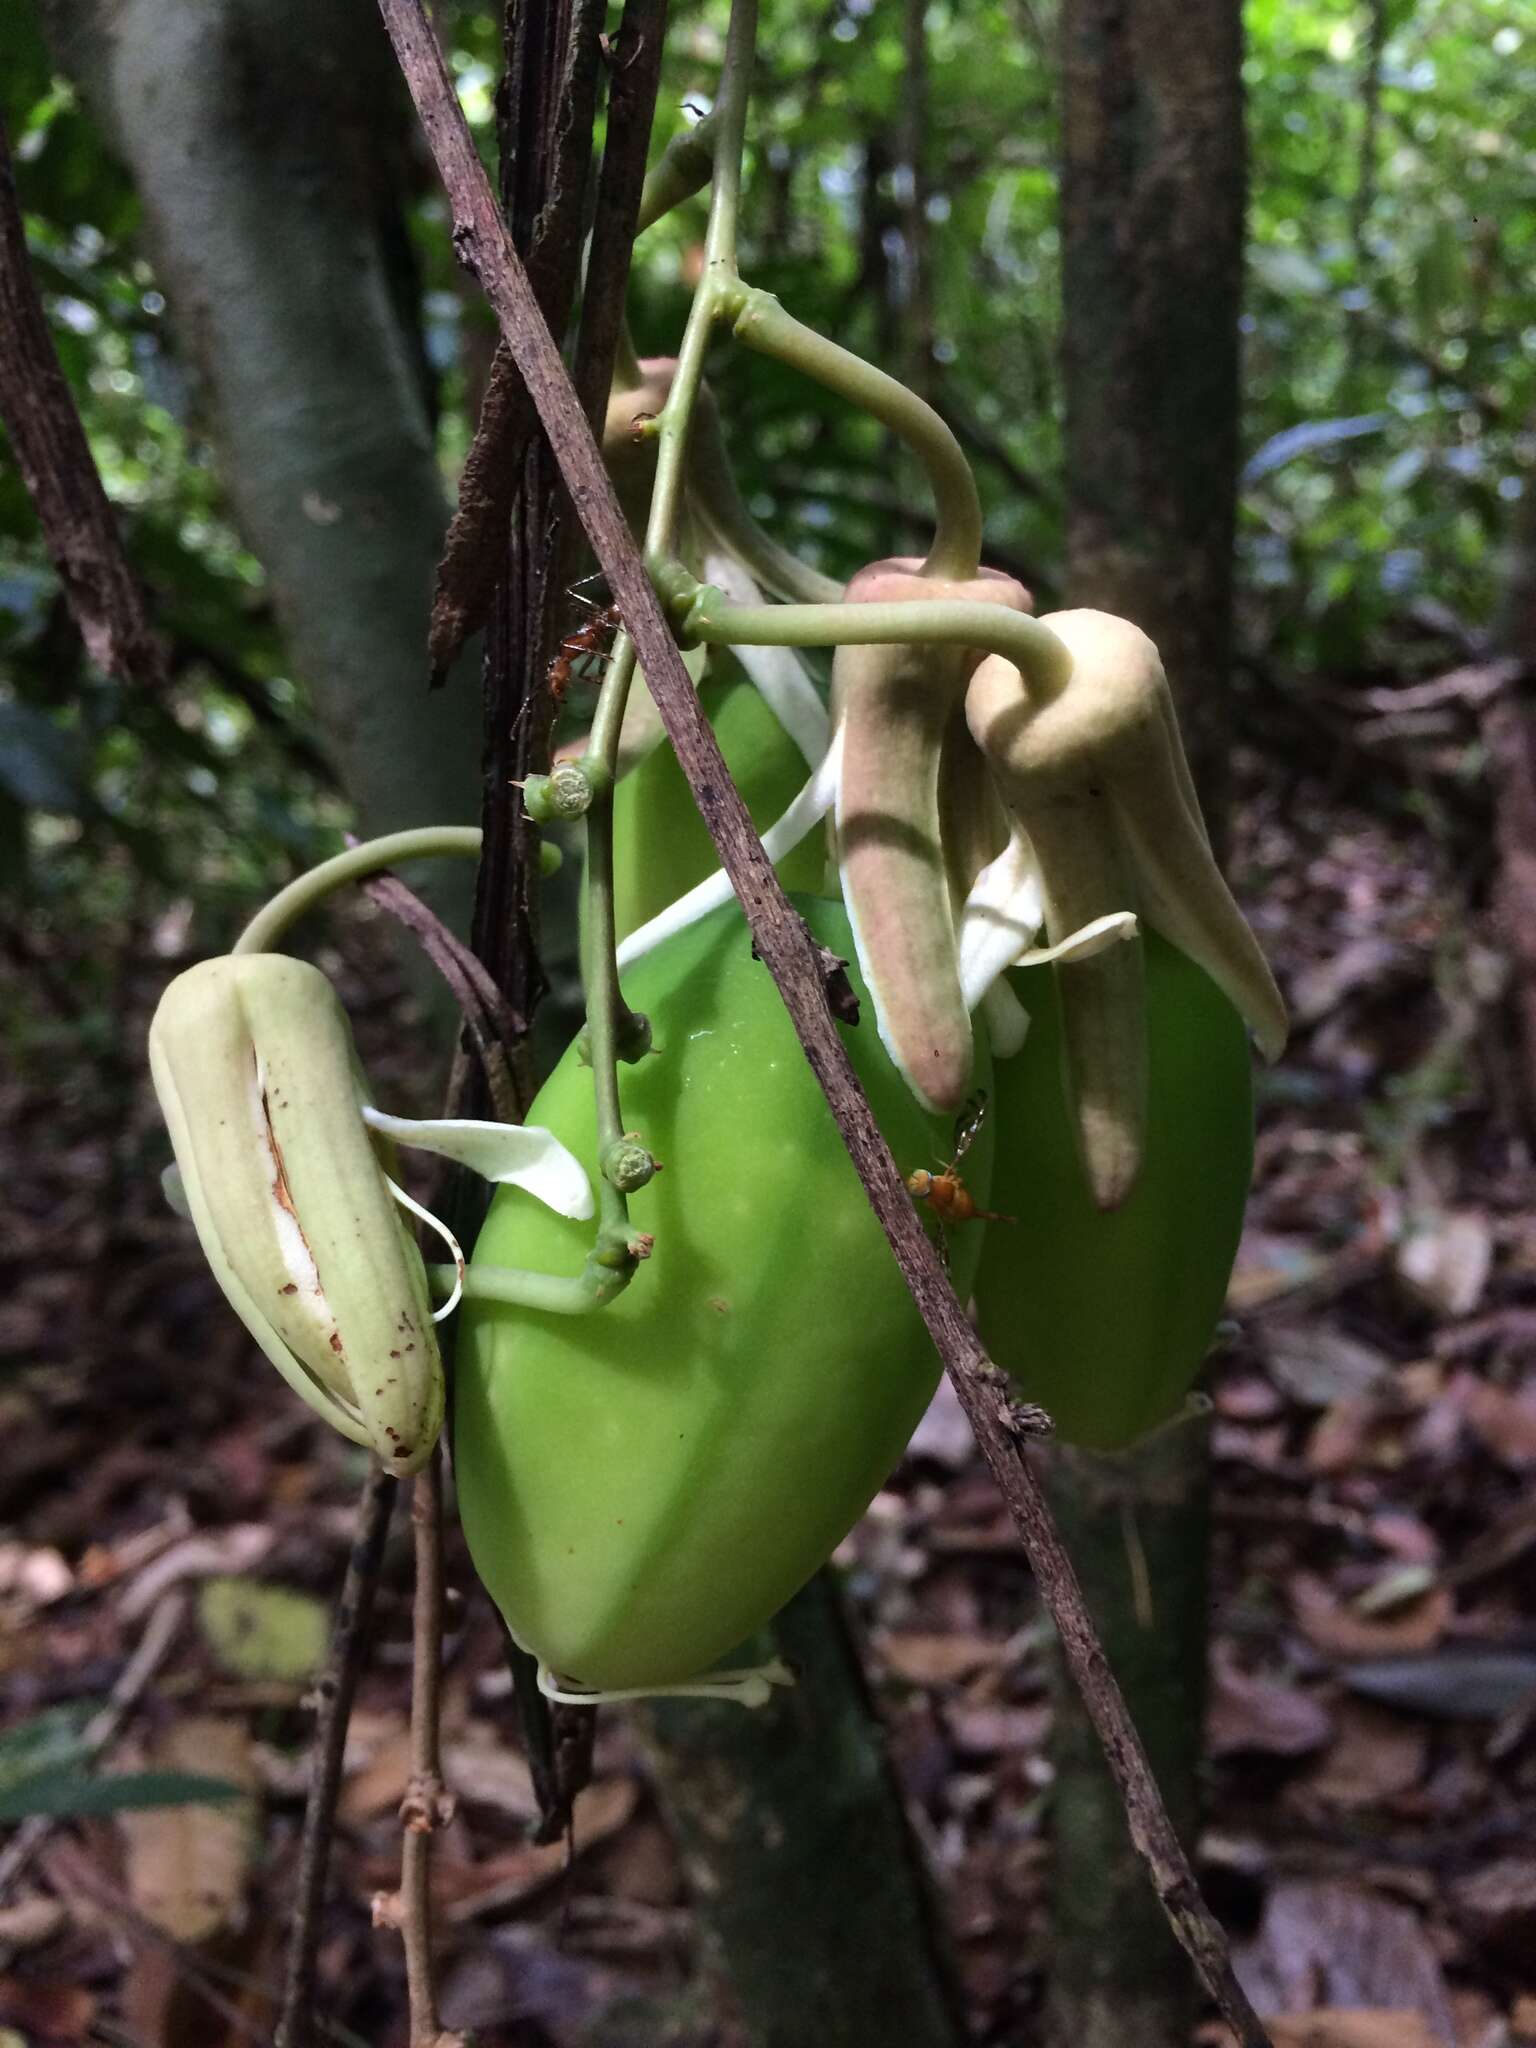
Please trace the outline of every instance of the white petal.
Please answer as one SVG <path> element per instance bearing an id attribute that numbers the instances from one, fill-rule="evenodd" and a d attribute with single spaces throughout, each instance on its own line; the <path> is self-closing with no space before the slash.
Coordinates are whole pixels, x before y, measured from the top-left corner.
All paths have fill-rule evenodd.
<path id="1" fill-rule="evenodd" d="M 160 1178 L 163 1197 L 173 1212 L 185 1220 L 194 1220 L 180 1167 L 173 1161 L 163 1169 Z"/>
<path id="2" fill-rule="evenodd" d="M 815 766 L 826 753 L 830 728 L 828 715 L 810 675 L 796 650 L 785 647 L 741 645 L 730 649 L 779 722 L 799 748 L 808 765 Z M 733 604 L 756 606 L 765 600 L 752 576 L 735 556 L 713 548 L 705 551 L 701 581 L 718 587 Z"/>
<path id="3" fill-rule="evenodd" d="M 520 1186 L 561 1215 L 580 1220 L 592 1216 L 595 1204 L 587 1174 L 572 1153 L 547 1128 L 465 1119 L 412 1120 L 390 1116 L 369 1105 L 362 1105 L 362 1114 L 367 1125 L 398 1144 L 439 1154 L 469 1168 L 491 1183 Z"/>
<path id="4" fill-rule="evenodd" d="M 840 728 L 815 772 L 778 821 L 762 837 L 769 859 L 776 865 L 824 818 L 835 800 L 841 760 L 842 737 Z M 734 891 L 728 875 L 720 868 L 619 944 L 616 963 L 621 971 L 672 935 L 732 899 Z"/>
<path id="5" fill-rule="evenodd" d="M 447 1301 L 432 1313 L 433 1323 L 444 1320 L 458 1304 L 463 1294 L 466 1260 L 461 1246 L 451 1230 L 433 1213 L 417 1202 L 386 1173 L 385 1182 L 396 1202 L 438 1234 L 447 1244 L 453 1257 L 456 1275 L 454 1287 Z"/>
<path id="6" fill-rule="evenodd" d="M 536 1681 L 543 1696 L 560 1704 L 590 1705 L 666 1697 L 695 1698 L 734 1702 L 748 1708 L 760 1708 L 769 1702 L 773 1686 L 793 1686 L 796 1682 L 793 1672 L 781 1659 L 762 1666 L 714 1671 L 691 1680 L 651 1686 L 594 1690 L 563 1685 L 541 1659 Z"/>
<path id="7" fill-rule="evenodd" d="M 1024 1045 L 1031 1021 L 1029 1013 L 1009 982 L 1001 977 L 992 983 L 981 1000 L 980 1009 L 987 1022 L 990 1046 L 995 1058 L 1008 1058 L 1018 1053 Z"/>
<path id="8" fill-rule="evenodd" d="M 1138 937 L 1139 925 L 1136 914 L 1126 911 L 1108 913 L 1092 920 L 1054 945 L 1033 949 L 1019 956 L 1018 966 L 1036 966 L 1056 962 L 1079 961 L 1089 959 L 1119 943 Z"/>
<path id="9" fill-rule="evenodd" d="M 961 982 L 967 1008 L 973 1010 L 1000 974 L 1019 960 L 1044 921 L 1043 899 L 1034 855 L 1026 837 L 1016 826 L 1005 849 L 977 875 L 960 917 L 958 937 Z"/>

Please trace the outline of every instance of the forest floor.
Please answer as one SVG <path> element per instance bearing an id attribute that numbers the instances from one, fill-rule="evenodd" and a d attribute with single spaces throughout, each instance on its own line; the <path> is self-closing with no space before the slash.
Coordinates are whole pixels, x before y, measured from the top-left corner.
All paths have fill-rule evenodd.
<path id="1" fill-rule="evenodd" d="M 1297 1030 L 1284 1064 L 1264 1082 L 1256 1189 L 1222 1351 L 1213 1367 L 1216 1569 L 1208 1811 L 1199 1867 L 1283 2048 L 1484 2048 L 1536 2039 L 1536 1363 L 1536 1231 L 1493 956 L 1467 906 L 1479 882 L 1442 817 L 1406 800 L 1391 820 L 1354 805 L 1344 779 L 1249 795 L 1240 809 L 1238 884 L 1292 1004 Z M 52 1825 L 0 1905 L 0 2042 L 219 2048 L 269 2038 L 303 1797 L 307 1689 L 344 1564 L 360 1463 L 258 1364 L 156 1184 L 164 1138 L 135 1065 L 153 997 L 190 942 L 170 919 L 121 983 L 108 1062 L 59 1070 L 75 1026 L 40 1024 L 39 1055 L 0 1088 L 0 1163 L 11 1221 L 0 1256 L 0 1794 L 129 1674 L 136 1691 L 106 1764 L 210 1771 L 251 1786 L 254 1827 L 235 1809 L 178 1809 Z M 978 2043 L 1031 2042 L 1046 1964 L 1050 1802 L 1048 1655 L 1027 1572 L 959 1416 L 945 1395 L 841 1557 L 897 1765 L 948 1898 Z M 605 1712 L 568 1878 L 561 1847 L 530 1847 L 531 1784 L 516 1752 L 498 1631 L 453 1543 L 444 1738 L 459 1814 L 439 1844 L 447 2018 L 492 2048 L 575 2048 L 613 2001 L 685 1984 L 694 1948 L 686 1885 L 622 1715 Z M 409 1533 L 396 1515 L 372 1654 L 349 1742 L 323 1969 L 326 2004 L 356 2039 L 387 2048 L 404 2041 L 398 1937 L 370 1923 L 369 1899 L 397 1881 L 398 1806 L 408 1778 Z M 397 1048 L 401 1000 L 376 920 L 338 929 L 338 970 L 374 1078 L 392 1105 L 430 1107 Z"/>

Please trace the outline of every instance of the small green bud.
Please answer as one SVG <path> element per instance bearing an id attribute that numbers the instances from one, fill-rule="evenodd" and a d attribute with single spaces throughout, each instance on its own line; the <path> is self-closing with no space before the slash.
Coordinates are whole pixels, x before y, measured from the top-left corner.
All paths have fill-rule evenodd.
<path id="1" fill-rule="evenodd" d="M 648 1149 L 632 1134 L 627 1134 L 607 1148 L 601 1160 L 601 1171 L 612 1186 L 624 1194 L 634 1193 L 645 1186 L 661 1169 Z"/>
<path id="2" fill-rule="evenodd" d="M 541 824 L 559 821 L 571 822 L 583 816 L 591 806 L 595 794 L 594 781 L 582 763 L 577 761 L 562 761 L 557 763 L 550 774 L 530 776 L 523 786 L 524 804 L 529 816 Z"/>

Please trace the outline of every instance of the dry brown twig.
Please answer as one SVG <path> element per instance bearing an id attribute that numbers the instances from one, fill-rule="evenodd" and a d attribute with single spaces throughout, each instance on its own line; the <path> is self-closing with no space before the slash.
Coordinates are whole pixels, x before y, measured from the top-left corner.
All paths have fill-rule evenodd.
<path id="1" fill-rule="evenodd" d="M 329 1855 L 351 1711 L 366 1646 L 397 1481 L 381 1466 L 375 1466 L 363 1489 L 325 1670 L 317 1685 L 318 1706 L 310 1780 L 301 1841 L 297 1904 L 290 1938 L 282 2005 L 274 2035 L 274 2048 L 309 2048 L 314 2036 L 314 1994 Z"/>
<path id="2" fill-rule="evenodd" d="M 166 650 L 149 625 L 142 588 L 130 564 L 48 327 L 30 267 L 5 125 L 0 119 L 0 336 L 0 416 L 90 659 L 102 670 L 127 682 L 159 687 L 166 681 Z"/>
<path id="3" fill-rule="evenodd" d="M 442 1447 L 413 1480 L 411 1511 L 415 1557 L 411 1715 L 411 1777 L 400 1810 L 403 1835 L 400 1891 L 396 1901 L 375 1901 L 376 1918 L 398 1924 L 405 1947 L 410 2019 L 410 2048 L 463 2048 L 463 2036 L 444 2031 L 439 2023 L 431 1922 L 430 1871 L 432 1836 L 453 1818 L 454 1801 L 443 1780 L 440 1750 L 440 1695 L 443 1598 L 442 1559 Z"/>
<path id="4" fill-rule="evenodd" d="M 1242 2048 L 1273 2048 L 1233 1971 L 1226 1937 L 1202 1899 L 1092 1625 L 1073 1569 L 1024 1454 L 1027 1439 L 1048 1426 L 1043 1416 L 1016 1403 L 967 1322 L 867 1104 L 829 1009 L 817 948 L 777 882 L 693 689 L 573 388 L 504 224 L 419 0 L 379 0 L 386 24 L 451 203 L 455 250 L 484 288 L 536 408 L 638 655 L 670 740 L 745 913 L 757 951 L 772 975 L 878 1219 L 956 1390 L 1017 1529 L 1125 1804 L 1130 1830 L 1172 1927 Z"/>

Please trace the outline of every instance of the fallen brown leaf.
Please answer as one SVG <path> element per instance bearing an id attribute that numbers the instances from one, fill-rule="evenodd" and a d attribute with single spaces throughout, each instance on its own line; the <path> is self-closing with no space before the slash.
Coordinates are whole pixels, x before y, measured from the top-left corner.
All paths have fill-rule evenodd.
<path id="1" fill-rule="evenodd" d="M 211 1805 L 188 1805 L 125 1813 L 119 1819 L 127 1844 L 126 1873 L 129 1892 L 138 1913 L 178 1941 L 192 1945 L 206 1940 L 240 1916 L 246 1882 L 258 1845 L 255 1796 Z M 146 1760 L 148 1768 L 210 1776 L 256 1791 L 258 1780 L 248 1733 L 243 1723 L 192 1715 L 167 1730 Z"/>
<path id="2" fill-rule="evenodd" d="M 1207 1743 L 1212 1756 L 1256 1753 L 1290 1757 L 1300 1756 L 1320 1748 L 1333 1734 L 1333 1721 L 1326 1709 L 1311 1695 L 1294 1686 L 1249 1674 L 1234 1664 L 1230 1656 L 1218 1653 L 1214 1665 L 1207 1719 Z"/>
<path id="3" fill-rule="evenodd" d="M 1453 1376 L 1448 1391 L 1470 1428 L 1493 1456 L 1512 1469 L 1524 1471 L 1536 1464 L 1536 1402 L 1524 1391 L 1514 1392 L 1464 1371 Z"/>
<path id="4" fill-rule="evenodd" d="M 1421 2015 L 1411 2011 L 1382 2009 L 1355 2010 L 1325 2009 L 1304 2015 L 1276 2015 L 1266 2020 L 1275 2048 L 1446 2048 L 1446 2038 L 1433 2031 Z"/>
<path id="5" fill-rule="evenodd" d="M 1367 1889 L 1343 1882 L 1295 1880 L 1278 1884 L 1269 1895 L 1257 1936 L 1234 1947 L 1234 1959 L 1245 1990 L 1260 2014 L 1280 2014 L 1297 2026 L 1346 2014 L 1395 2019 L 1399 2032 L 1366 2040 L 1367 2048 L 1449 2048 L 1455 2034 L 1439 1958 L 1417 1912 Z M 1422 2031 L 1409 2033 L 1407 2014 Z"/>
<path id="6" fill-rule="evenodd" d="M 1001 1641 L 973 1636 L 890 1632 L 876 1639 L 876 1652 L 889 1671 L 915 1685 L 935 1686 L 958 1681 L 1001 1661 L 1007 1648 Z"/>
<path id="7" fill-rule="evenodd" d="M 84 2042 L 95 2018 L 97 2001 L 93 1993 L 81 1986 L 0 1976 L 0 2022 L 20 2028 L 25 2038 L 38 2044 L 38 2048 L 52 2048 L 52 2044 Z"/>
<path id="8" fill-rule="evenodd" d="M 1453 1597 L 1446 1588 L 1436 1587 L 1389 1615 L 1365 1615 L 1341 1602 L 1326 1582 L 1311 1572 L 1297 1572 L 1290 1577 L 1288 1591 L 1292 1610 L 1303 1633 L 1320 1650 L 1334 1658 L 1366 1658 L 1422 1651 L 1434 1646 L 1444 1633 L 1453 1613 Z"/>
<path id="9" fill-rule="evenodd" d="M 411 1773 L 411 1741 L 408 1728 L 401 1725 L 383 1739 L 360 1769 L 345 1779 L 337 1804 L 338 1819 L 344 1827 L 355 1827 L 401 1804 Z"/>
<path id="10" fill-rule="evenodd" d="M 1289 1791 L 1294 1802 L 1318 1801 L 1327 1805 L 1346 1808 L 1370 1806 L 1414 1788 L 1423 1778 L 1428 1758 L 1428 1730 L 1419 1722 L 1353 1698 L 1340 1701 L 1337 1711 L 1337 1736 L 1327 1751 Z"/>
<path id="11" fill-rule="evenodd" d="M 559 1841 L 512 1850 L 474 1865 L 451 1865 L 441 1858 L 434 1870 L 434 1890 L 441 1889 L 447 1921 L 456 1925 L 516 1904 L 560 1877 L 566 1865 L 566 1845 Z M 601 1781 L 578 1793 L 573 1810 L 573 1853 L 578 1855 L 615 1835 L 631 1818 L 638 1802 L 638 1787 L 632 1779 L 625 1777 Z"/>

